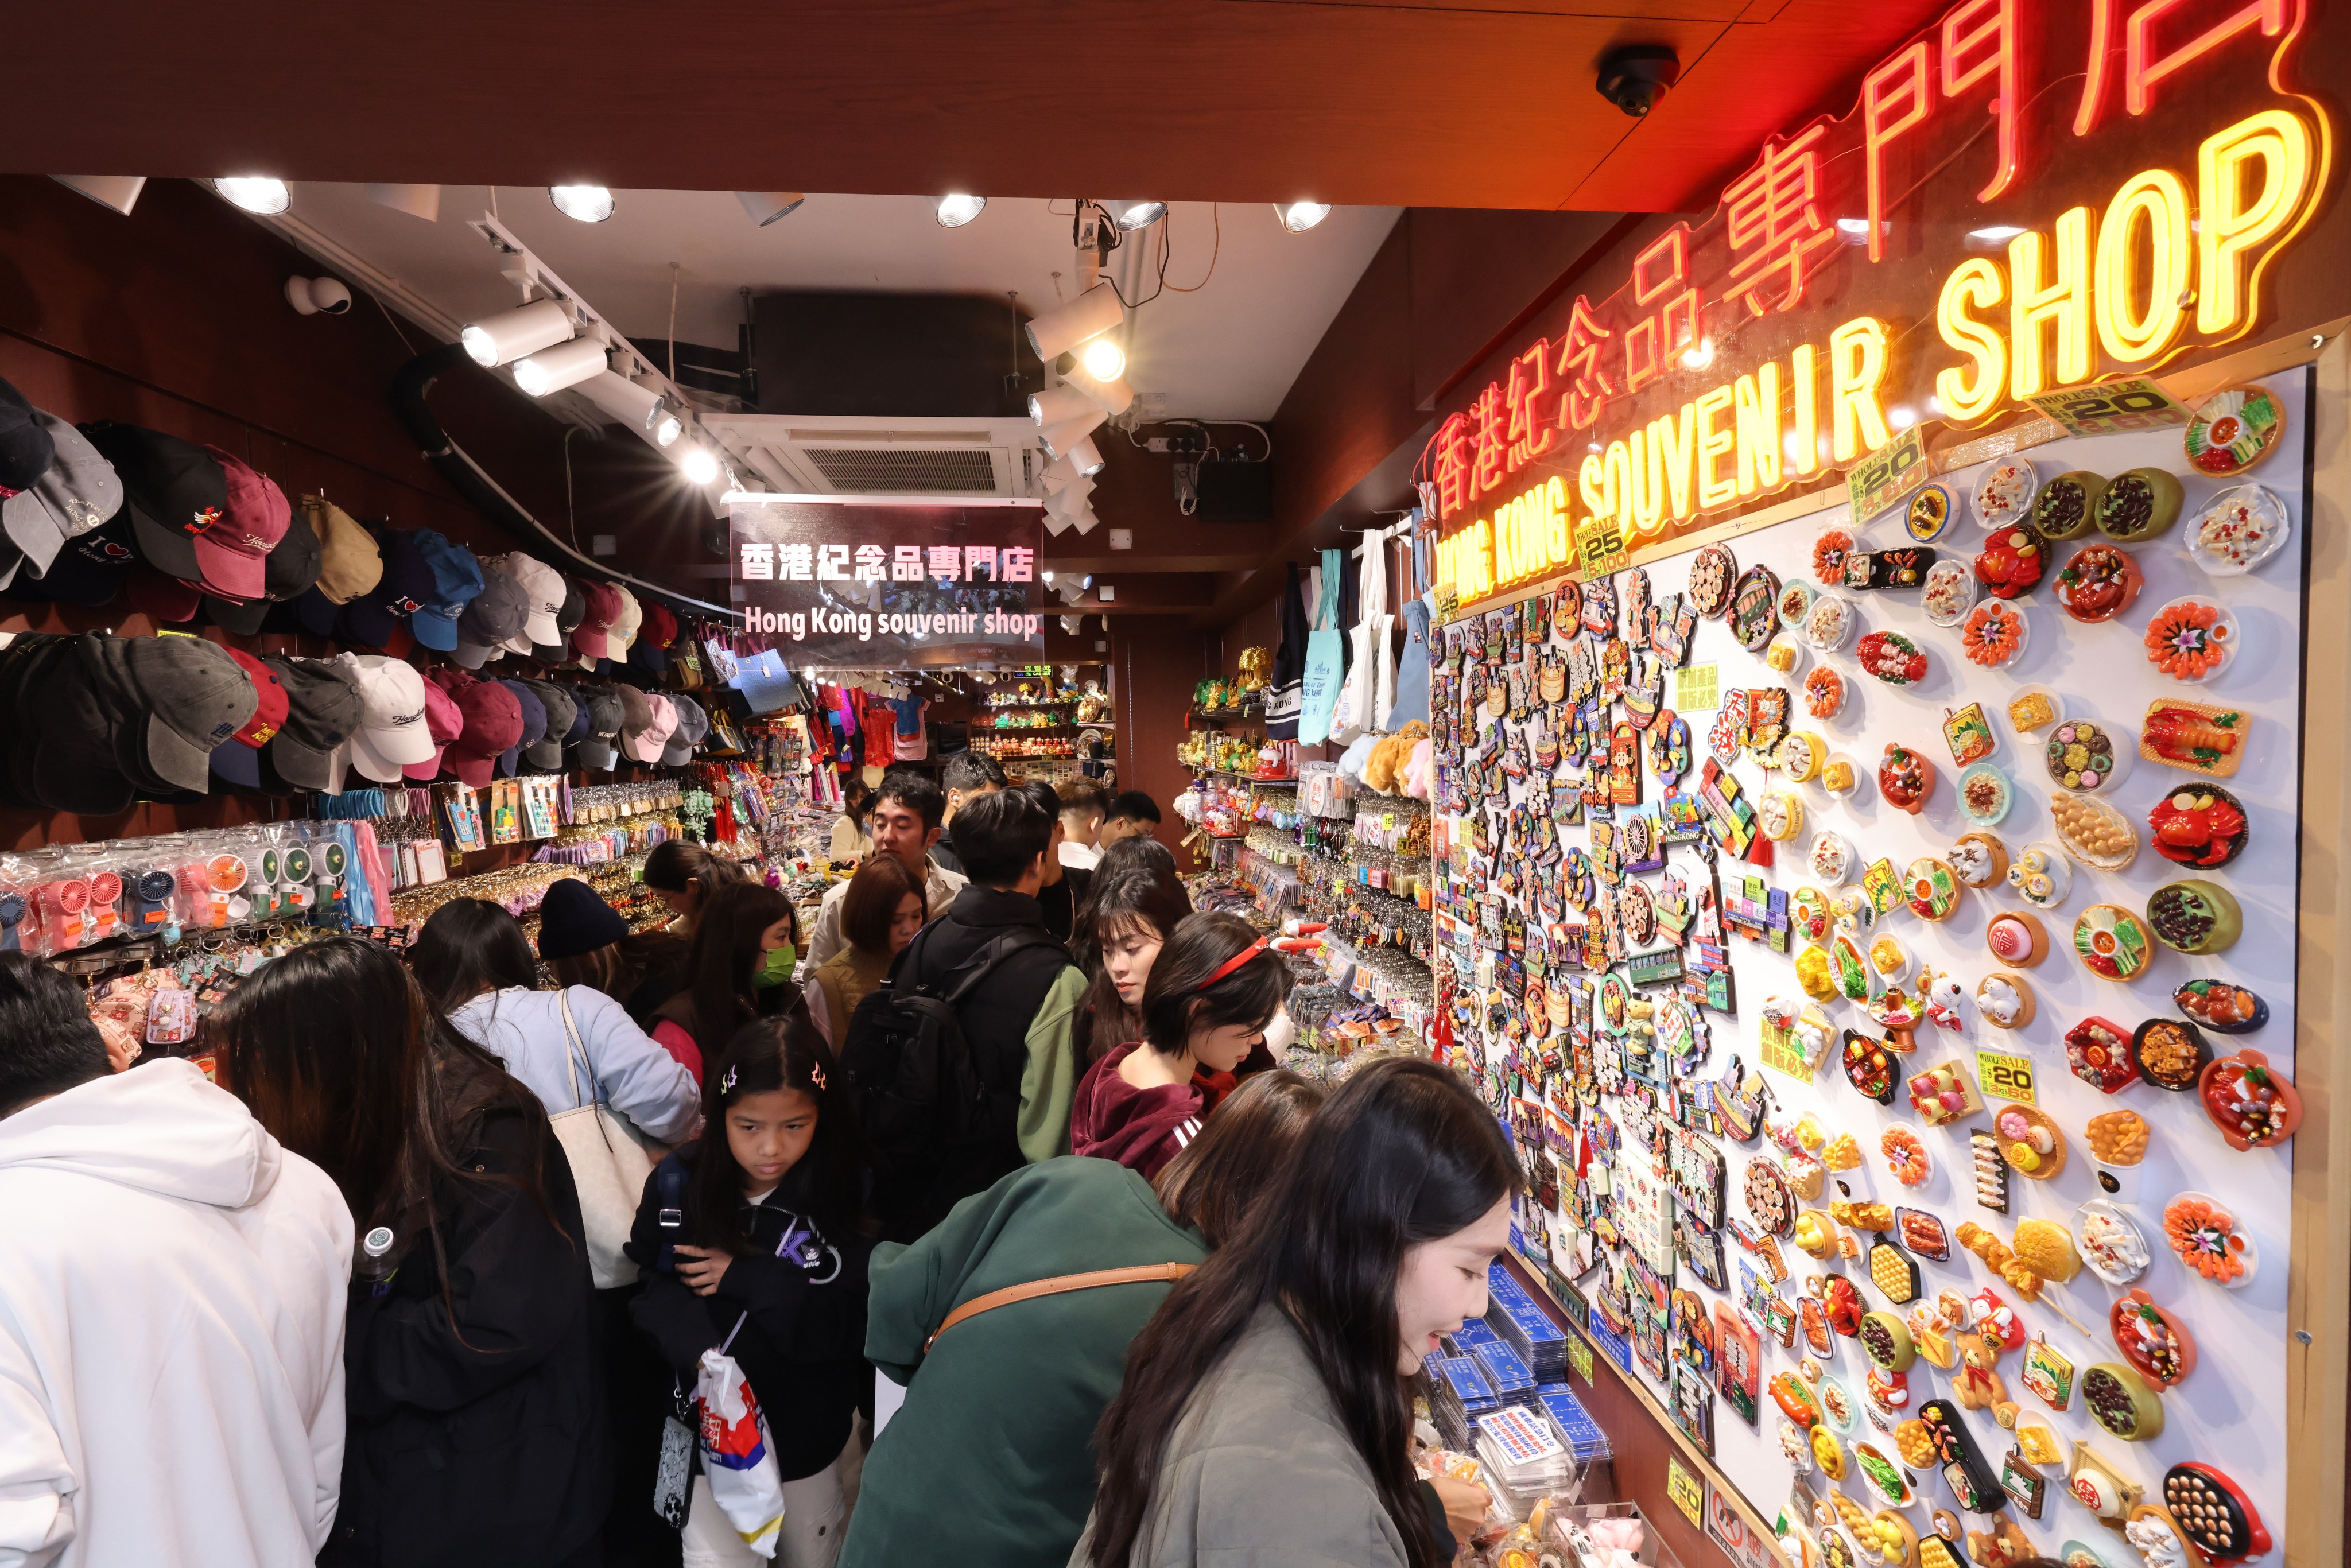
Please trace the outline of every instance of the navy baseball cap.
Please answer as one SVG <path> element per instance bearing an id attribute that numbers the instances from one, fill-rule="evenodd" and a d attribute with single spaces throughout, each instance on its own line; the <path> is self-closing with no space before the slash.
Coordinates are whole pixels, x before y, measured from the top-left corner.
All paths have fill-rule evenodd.
<path id="1" fill-rule="evenodd" d="M 21 596 L 33 592 L 54 601 L 96 608 L 113 603 L 127 584 L 138 555 L 132 547 L 132 519 L 127 507 L 100 528 L 66 543 L 46 571 L 36 578 L 21 573 L 12 591 Z"/>
<path id="2" fill-rule="evenodd" d="M 458 621 L 468 604 L 484 591 L 486 581 L 482 567 L 473 553 L 434 530 L 421 529 L 413 534 L 413 549 L 430 576 L 430 587 L 420 604 L 410 613 L 410 628 L 419 645 L 439 652 L 454 652 L 458 641 Z"/>
<path id="3" fill-rule="evenodd" d="M 378 537 L 384 566 L 377 587 L 343 606 L 338 622 L 339 634 L 343 640 L 378 648 L 388 647 L 397 625 L 423 606 L 434 586 L 434 573 L 420 547 L 418 531 L 385 529 Z"/>
<path id="4" fill-rule="evenodd" d="M 530 686 L 519 680 L 503 680 L 497 683 L 514 695 L 521 713 L 521 728 L 516 744 L 507 748 L 498 758 L 499 771 L 507 777 L 515 777 L 520 765 L 522 751 L 536 745 L 544 736 L 548 726 L 549 715 L 545 705 Z"/>

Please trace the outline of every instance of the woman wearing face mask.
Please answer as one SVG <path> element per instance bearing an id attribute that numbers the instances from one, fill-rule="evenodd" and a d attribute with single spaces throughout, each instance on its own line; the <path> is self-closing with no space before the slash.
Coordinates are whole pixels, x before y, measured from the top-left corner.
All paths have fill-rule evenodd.
<path id="1" fill-rule="evenodd" d="M 1079 921 L 1079 957 L 1090 972 L 1090 984 L 1072 1036 L 1083 1064 L 1089 1066 L 1118 1046 L 1142 1038 L 1141 998 L 1152 967 L 1170 933 L 1191 913 L 1188 897 L 1172 871 L 1166 876 L 1134 871 L 1106 875 L 1098 870 Z"/>
<path id="2" fill-rule="evenodd" d="M 681 988 L 655 1010 L 652 1038 L 688 1068 L 701 1086 L 705 1061 L 715 1057 L 745 1022 L 800 1009 L 801 991 L 791 978 L 798 961 L 799 929 L 791 904 L 781 893 L 759 883 L 741 882 L 718 888 L 704 904 Z"/>
<path id="3" fill-rule="evenodd" d="M 1228 914 L 1198 914 L 1181 920 L 1150 965 L 1141 998 L 1142 1040 L 1119 1045 L 1090 1068 L 1078 1086 L 1071 1120 L 1071 1153 L 1115 1160 L 1150 1179 L 1190 1142 L 1232 1082 L 1230 1075 L 1263 1041 L 1266 1026 L 1280 1010 L 1291 981 L 1286 964 L 1244 920 Z"/>
<path id="4" fill-rule="evenodd" d="M 805 989 L 811 1016 L 820 1031 L 837 1052 L 845 1042 L 849 1023 L 858 1005 L 887 978 L 893 960 L 928 919 L 924 887 L 919 878 L 893 855 L 869 860 L 852 878 L 841 909 L 844 948 L 812 971 Z"/>
<path id="5" fill-rule="evenodd" d="M 1459 1075 L 1431 1062 L 1391 1058 L 1361 1070 L 1323 1104 L 1249 1226 L 1175 1288 L 1132 1347 L 1123 1385 L 1097 1433 L 1100 1482 L 1088 1530 L 1070 1559 L 1070 1568 L 1187 1568 L 1244 1556 L 1265 1568 L 1344 1563 L 1359 1568 L 1441 1568 L 1437 1510 L 1412 1474 L 1409 1379 L 1444 1335 L 1486 1310 L 1488 1267 L 1508 1243 L 1510 1197 L 1523 1176 L 1496 1120 Z"/>

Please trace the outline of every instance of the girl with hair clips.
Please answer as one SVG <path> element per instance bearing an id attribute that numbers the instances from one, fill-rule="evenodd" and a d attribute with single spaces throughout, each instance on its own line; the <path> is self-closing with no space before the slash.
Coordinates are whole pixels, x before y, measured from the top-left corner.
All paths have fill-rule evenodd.
<path id="1" fill-rule="evenodd" d="M 844 1568 L 954 1562 L 960 1568 L 1019 1568 L 1063 1563 L 1081 1532 L 1095 1490 L 1092 1435 L 1120 1383 L 1129 1344 L 1167 1292 L 1173 1274 L 1230 1239 L 1267 1191 L 1326 1094 L 1322 1085 L 1280 1071 L 1254 1077 L 1153 1184 L 1112 1161 L 1059 1157 L 1022 1168 L 962 1205 L 914 1245 L 876 1249 L 866 1352 L 883 1375 L 906 1386 L 905 1402 L 873 1443 L 843 1556 Z M 998 1293 L 1135 1268 L 1150 1277 L 987 1302 Z"/>
<path id="2" fill-rule="evenodd" d="M 1097 1433 L 1100 1483 L 1087 1531 L 1069 1559 L 1070 1568 L 1188 1568 L 1242 1560 L 1268 1568 L 1346 1563 L 1358 1568 L 1441 1568 L 1442 1513 L 1435 1493 L 1413 1477 L 1408 1382 L 1444 1335 L 1486 1310 L 1488 1267 L 1508 1243 L 1510 1198 L 1523 1178 L 1499 1124 L 1460 1076 L 1432 1062 L 1391 1058 L 1362 1069 L 1327 1101 L 1244 1231 L 1175 1287 L 1131 1349 L 1124 1383 Z"/>
<path id="3" fill-rule="evenodd" d="M 1092 1065 L 1079 1083 L 1071 1118 L 1071 1153 L 1115 1160 L 1152 1178 L 1190 1142 L 1232 1084 L 1231 1073 L 1263 1042 L 1267 1025 L 1280 1010 L 1291 983 L 1287 964 L 1245 921 L 1229 914 L 1198 914 L 1184 917 L 1152 963 L 1141 998 L 1142 1040 L 1120 1045 Z"/>
<path id="4" fill-rule="evenodd" d="M 804 1011 L 744 1024 L 714 1059 L 702 1135 L 664 1160 L 648 1184 L 627 1250 L 649 1273 L 633 1316 L 683 1384 L 690 1386 L 704 1351 L 725 1346 L 763 1408 L 782 1480 L 785 1510 L 775 1560 L 788 1568 L 828 1568 L 837 1559 L 848 1512 L 841 1469 L 856 1410 L 872 1384 L 863 1352 L 871 1226 L 863 1212 L 862 1144 L 850 1095 Z M 695 1477 L 683 1547 L 684 1568 L 747 1568 L 763 1563 L 715 1504 L 706 1479 Z"/>
<path id="5" fill-rule="evenodd" d="M 340 1510 L 321 1564 L 398 1568 L 415 1563 L 569 1565 L 598 1562 L 608 1479 L 588 1313 L 592 1282 L 572 1174 L 537 1098 L 486 1051 L 450 1028 L 396 956 L 360 938 L 329 936 L 305 944 L 246 978 L 205 1021 L 199 1040 L 215 1054 L 219 1079 L 283 1145 L 323 1167 L 343 1193 L 360 1237 L 343 1345 L 349 1418 Z"/>
<path id="6" fill-rule="evenodd" d="M 1091 975 L 1088 991 L 1072 1032 L 1081 1063 L 1088 1067 L 1118 1046 L 1142 1038 L 1141 999 L 1152 967 L 1175 928 L 1191 913 L 1188 896 L 1172 872 L 1165 877 L 1147 872 L 1096 873 L 1080 917 L 1078 936 L 1071 946 Z"/>
<path id="7" fill-rule="evenodd" d="M 801 932 L 790 902 L 778 891 L 747 880 L 718 888 L 704 906 L 679 990 L 653 1011 L 652 1038 L 688 1068 L 699 1087 L 706 1088 L 704 1069 L 745 1022 L 801 1009 L 801 991 L 793 979 Z"/>

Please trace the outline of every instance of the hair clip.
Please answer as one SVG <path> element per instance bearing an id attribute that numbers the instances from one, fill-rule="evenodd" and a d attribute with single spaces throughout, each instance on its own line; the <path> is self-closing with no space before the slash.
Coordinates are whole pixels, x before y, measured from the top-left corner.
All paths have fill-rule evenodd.
<path id="1" fill-rule="evenodd" d="M 731 1063 L 723 1077 L 720 1087 L 722 1093 L 730 1092 L 737 1085 L 738 1068 Z"/>
<path id="2" fill-rule="evenodd" d="M 812 1065 L 810 1069 L 810 1080 L 814 1087 L 821 1092 L 827 1086 L 827 1078 L 821 1065 Z"/>
<path id="3" fill-rule="evenodd" d="M 1224 978 L 1267 949 L 1271 937 L 1260 936 L 1253 942 L 1237 953 L 1195 988 L 1196 991 L 1205 990 Z"/>

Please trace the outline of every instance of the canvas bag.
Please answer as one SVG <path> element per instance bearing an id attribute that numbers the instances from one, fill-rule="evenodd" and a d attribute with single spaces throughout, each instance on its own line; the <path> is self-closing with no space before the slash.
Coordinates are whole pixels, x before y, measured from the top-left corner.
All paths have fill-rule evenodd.
<path id="1" fill-rule="evenodd" d="M 1297 739 L 1308 633 L 1301 600 L 1297 563 L 1285 564 L 1285 582 L 1279 605 L 1280 636 L 1265 695 L 1266 731 L 1270 739 Z"/>
<path id="2" fill-rule="evenodd" d="M 1328 737 L 1344 673 L 1344 635 L 1335 627 L 1343 555 L 1338 549 L 1322 550 L 1322 595 L 1313 629 L 1307 641 L 1307 656 L 1299 720 L 1298 740 L 1306 745 L 1322 745 Z"/>
<path id="3" fill-rule="evenodd" d="M 602 1101 L 601 1087 L 592 1102 L 581 1099 L 574 1054 L 583 1062 L 587 1056 L 569 1004 L 568 988 L 558 993 L 567 1037 L 567 1071 L 576 1109 L 551 1115 L 549 1120 L 569 1165 L 579 1197 L 595 1287 L 601 1291 L 633 1283 L 640 1276 L 639 1267 L 623 1254 L 653 1161 L 634 1126 Z"/>

